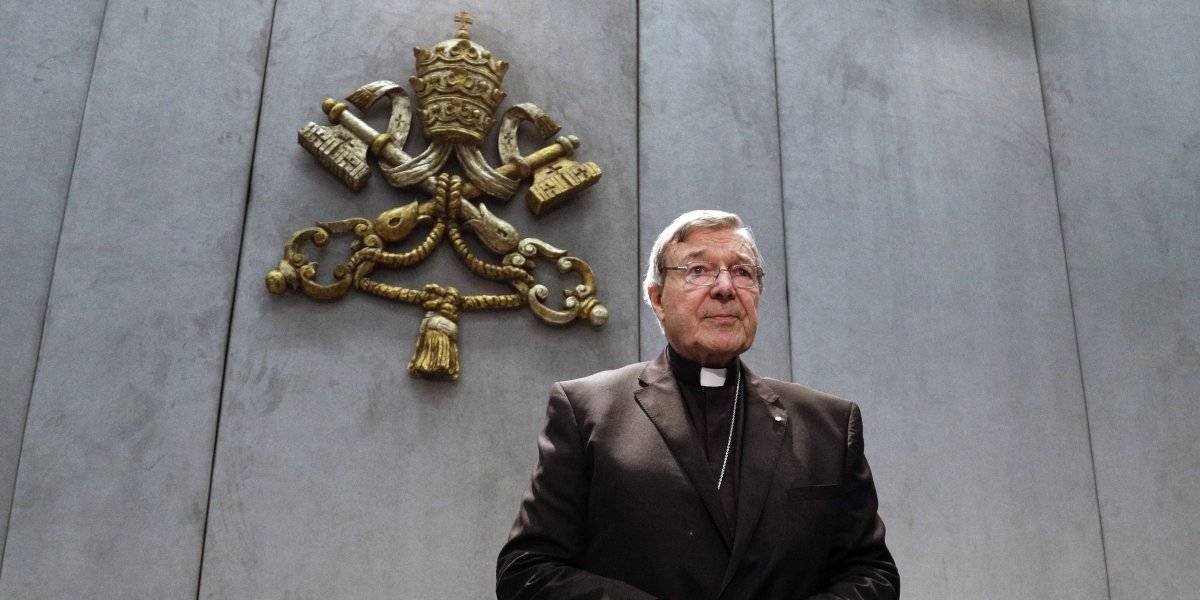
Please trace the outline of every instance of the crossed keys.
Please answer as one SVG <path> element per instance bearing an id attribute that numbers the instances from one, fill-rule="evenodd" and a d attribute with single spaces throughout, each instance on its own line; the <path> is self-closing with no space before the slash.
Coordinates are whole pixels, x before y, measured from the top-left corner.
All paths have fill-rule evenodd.
<path id="1" fill-rule="evenodd" d="M 484 157 L 480 147 L 495 123 L 493 113 L 506 95 L 500 86 L 509 64 L 496 58 L 469 37 L 470 15 L 456 14 L 456 36 L 428 48 L 414 48 L 416 75 L 410 77 L 428 146 L 415 157 L 403 152 L 413 118 L 409 99 L 402 85 L 384 80 L 363 85 L 340 102 L 328 97 L 321 104 L 330 124 L 307 123 L 298 133 L 298 142 L 325 168 L 357 192 L 370 176 L 369 156 L 374 156 L 387 183 L 398 188 L 418 188 L 430 197 L 398 206 L 371 218 L 354 218 L 320 223 L 293 233 L 284 244 L 283 260 L 265 276 L 268 290 L 277 295 L 292 289 L 317 300 L 336 300 L 354 289 L 391 300 L 418 305 L 424 309 L 417 346 L 407 368 L 413 375 L 454 380 L 459 376 L 458 322 L 463 311 L 527 307 L 544 322 L 563 325 L 580 318 L 598 327 L 606 322 L 609 310 L 596 298 L 596 279 L 588 263 L 542 240 L 519 236 L 514 227 L 472 200 L 486 195 L 507 202 L 525 179 L 533 177 L 525 198 L 528 209 L 539 216 L 599 180 L 602 171 L 594 164 L 570 160 L 580 143 L 576 136 L 560 136 L 539 150 L 523 156 L 518 145 L 518 129 L 528 122 L 544 141 L 559 133 L 559 124 L 533 104 L 523 103 L 510 107 L 501 118 L 497 142 L 501 164 L 494 168 Z M 417 290 L 384 283 L 370 276 L 376 268 L 406 268 L 421 262 L 446 238 L 469 271 L 483 278 L 508 283 L 513 293 L 465 295 L 454 288 L 430 283 Z M 333 283 L 318 283 L 318 264 L 301 251 L 306 244 L 324 248 L 336 236 L 349 236 L 351 257 L 333 269 Z M 557 309 L 546 304 L 550 291 L 534 277 L 535 258 L 552 258 L 560 272 L 577 274 L 581 283 L 563 291 L 563 305 Z M 386 97 L 392 108 L 386 131 L 378 132 L 350 110 L 351 106 L 364 114 Z M 464 230 L 473 234 L 488 250 L 501 257 L 498 263 L 475 256 L 463 239 Z M 418 225 L 430 226 L 425 238 L 405 250 L 391 249 L 405 242 Z M 464 176 L 442 171 L 452 154 Z"/>

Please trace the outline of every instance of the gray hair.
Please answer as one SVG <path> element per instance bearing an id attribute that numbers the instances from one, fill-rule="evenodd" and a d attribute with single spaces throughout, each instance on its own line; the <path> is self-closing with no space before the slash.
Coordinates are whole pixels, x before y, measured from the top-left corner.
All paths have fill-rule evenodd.
<path id="1" fill-rule="evenodd" d="M 756 266 L 762 268 L 763 260 L 751 231 L 736 214 L 715 210 L 692 210 L 679 216 L 658 235 L 649 255 L 647 269 L 643 284 L 643 298 L 650 305 L 649 289 L 653 287 L 661 288 L 664 280 L 665 261 L 664 252 L 669 245 L 685 240 L 692 232 L 699 230 L 732 230 L 746 241 L 752 252 Z M 759 285 L 761 290 L 762 284 L 761 279 Z"/>

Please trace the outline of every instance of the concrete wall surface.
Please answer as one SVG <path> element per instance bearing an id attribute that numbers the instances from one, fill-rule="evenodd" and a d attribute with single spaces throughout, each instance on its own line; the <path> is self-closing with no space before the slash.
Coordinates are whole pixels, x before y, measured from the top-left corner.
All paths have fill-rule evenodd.
<path id="1" fill-rule="evenodd" d="M 462 377 L 452 383 L 413 379 L 405 370 L 423 314 L 419 308 L 356 293 L 336 303 L 318 304 L 297 294 L 271 296 L 263 286 L 263 275 L 277 263 L 285 236 L 314 221 L 375 214 L 426 195 L 393 189 L 377 177 L 356 197 L 296 146 L 296 129 L 319 116 L 323 97 L 339 97 L 376 78 L 403 81 L 413 72 L 412 46 L 431 46 L 455 33 L 451 13 L 416 1 L 382 10 L 372 3 L 312 2 L 279 3 L 275 21 L 227 367 L 200 597 L 481 598 L 493 595 L 495 557 L 507 534 L 536 457 L 535 439 L 544 413 L 549 383 L 637 360 L 637 245 L 611 242 L 636 235 L 636 15 L 633 3 L 520 3 L 499 11 L 489 3 L 466 4 L 474 19 L 471 38 L 511 65 L 504 82 L 507 103 L 534 102 L 583 142 L 577 156 L 598 163 L 605 172 L 602 181 L 571 204 L 535 220 L 519 200 L 489 206 L 524 235 L 539 237 L 588 261 L 601 278 L 599 294 L 613 314 L 601 330 L 579 322 L 561 329 L 541 323 L 527 310 L 466 312 L 459 322 Z M 464 293 L 504 293 L 506 287 L 468 274 L 446 242 L 418 268 L 379 275 L 379 279 L 417 289 L 429 282 L 451 283 Z M 559 25 L 588 23 L 567 37 L 553 33 Z"/>
<path id="2" fill-rule="evenodd" d="M 1024 3 L 972 2 L 776 4 L 776 18 L 794 370 L 797 378 L 863 404 L 868 453 L 876 470 L 883 514 L 906 592 L 917 598 L 1097 598 L 1105 595 L 1104 566 L 1069 301 L 1033 44 Z"/>
<path id="3" fill-rule="evenodd" d="M 212 11 L 198 3 L 141 4 L 114 0 L 107 3 L 74 164 L 66 205 L 24 435 L 0 580 L 1 598 L 164 598 L 192 596 L 196 588 L 219 390 L 252 145 L 270 9 L 249 2 L 229 4 L 230 13 Z M 73 44 L 89 44 L 87 33 Z"/>
<path id="4" fill-rule="evenodd" d="M 11 2 L 0 6 L 0 59 L 7 82 L 0 86 L 0 121 L 4 122 L 10 147 L 23 149 L 0 163 L 0 251 L 6 258 L 0 265 L 5 285 L 0 286 L 0 328 L 7 340 L 0 347 L 0 430 L 0 558 L 4 554 L 7 526 L 30 392 L 42 334 L 42 326 L 61 222 L 76 153 L 76 144 L 104 7 L 102 0 L 83 3 L 48 2 L 26 7 Z"/>
<path id="5" fill-rule="evenodd" d="M 737 212 L 752 228 L 767 272 L 760 304 L 760 328 L 754 345 L 745 358 L 758 375 L 791 379 L 789 330 L 787 324 L 787 264 L 785 256 L 780 183 L 771 2 L 721 1 L 698 6 L 691 1 L 642 3 L 639 7 L 639 159 L 640 270 L 645 273 L 647 256 L 659 232 L 682 212 L 701 207 Z M 641 312 L 641 358 L 650 360 L 663 350 L 665 341 L 653 312 Z"/>
<path id="6" fill-rule="evenodd" d="M 1196 401 L 1200 387 L 1200 167 L 1200 19 L 1200 5 L 1186 1 L 1135 4 L 1111 2 L 1034 2 L 1034 13 L 1073 300 L 1091 429 L 1098 491 L 1113 599 L 1184 598 L 1200 594 L 1200 575 L 1195 548 L 1200 547 L 1200 525 L 1195 517 L 1200 501 L 1200 442 L 1200 406 Z"/>
<path id="7" fill-rule="evenodd" d="M 1198 547 L 1200 374 L 1200 8 L 1193 2 L 916 0 L 904 3 L 731 1 L 377 3 L 364 0 L 223 3 L 98 1 L 0 6 L 0 110 L 13 150 L 0 167 L 1 328 L 0 409 L 0 598 L 494 598 L 494 565 L 532 471 L 550 383 L 656 356 L 664 342 L 639 288 L 657 231 L 685 209 L 718 208 L 740 213 L 757 234 L 767 272 L 757 343 L 745 359 L 760 374 L 797 381 L 853 400 L 863 408 L 867 448 L 906 599 L 1188 599 L 1200 590 Z M 540 238 L 590 263 L 611 316 L 605 325 L 548 326 L 526 309 L 465 312 L 458 324 L 462 375 L 453 383 L 412 378 L 407 372 L 423 309 L 357 292 L 333 303 L 268 293 L 263 282 L 290 234 L 315 222 L 374 215 L 427 194 L 391 188 L 375 171 L 365 189 L 352 193 L 295 143 L 297 128 L 326 120 L 319 103 L 381 78 L 408 84 L 414 48 L 450 38 L 459 9 L 472 13 L 471 37 L 509 65 L 502 108 L 531 101 L 583 141 L 576 157 L 602 167 L 602 181 L 558 210 L 534 218 L 518 199 L 485 203 L 524 236 Z M 409 270 L 377 267 L 373 276 L 395 285 L 449 284 L 468 294 L 508 292 L 508 287 L 470 275 L 447 242 Z M 311 253 L 324 278 L 348 253 L 348 234 Z M 553 290 L 577 283 L 542 260 L 536 273 Z M 425 148 L 416 123 L 406 152 Z M 383 129 L 386 107 L 366 117 Z M 522 149 L 538 144 L 522 129 Z M 483 152 L 495 164 L 495 140 Z"/>

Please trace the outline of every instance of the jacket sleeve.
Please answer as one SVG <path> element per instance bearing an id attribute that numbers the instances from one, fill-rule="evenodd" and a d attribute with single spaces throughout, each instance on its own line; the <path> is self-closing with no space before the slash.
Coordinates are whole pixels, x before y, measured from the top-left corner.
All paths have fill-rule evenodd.
<path id="1" fill-rule="evenodd" d="M 877 512 L 878 503 L 870 469 L 864 454 L 861 415 L 857 405 L 852 405 L 849 417 L 844 482 L 847 487 L 843 500 L 837 537 L 831 551 L 829 568 L 830 576 L 829 587 L 809 600 L 895 600 L 899 598 L 899 575 L 894 561 L 885 544 L 885 527 Z"/>
<path id="2" fill-rule="evenodd" d="M 573 409 L 561 384 L 555 383 L 551 389 L 545 426 L 538 439 L 539 459 L 507 543 L 500 552 L 497 567 L 497 596 L 499 600 L 554 599 L 578 599 L 649 600 L 652 596 L 623 582 L 594 574 L 581 568 L 579 562 L 585 546 L 587 507 L 590 483 L 590 464 Z"/>

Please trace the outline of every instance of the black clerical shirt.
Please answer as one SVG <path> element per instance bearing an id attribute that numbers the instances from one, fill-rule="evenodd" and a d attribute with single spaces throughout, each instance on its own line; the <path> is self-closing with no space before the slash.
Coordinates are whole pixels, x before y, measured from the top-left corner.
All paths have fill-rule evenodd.
<path id="1" fill-rule="evenodd" d="M 736 385 L 739 378 L 737 371 L 740 363 L 736 359 L 727 366 L 724 385 L 717 387 L 701 386 L 700 365 L 681 356 L 668 345 L 669 364 L 677 381 L 690 422 L 704 451 L 712 476 L 712 483 L 714 487 L 719 479 L 728 444 L 729 456 L 719 494 L 725 515 L 732 526 L 736 527 L 738 476 L 740 462 L 746 381 L 742 380 L 742 387 L 733 428 L 733 438 L 730 446 L 730 419 Z"/>

